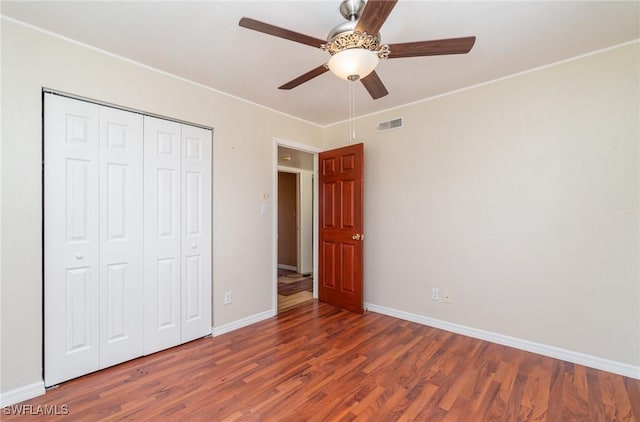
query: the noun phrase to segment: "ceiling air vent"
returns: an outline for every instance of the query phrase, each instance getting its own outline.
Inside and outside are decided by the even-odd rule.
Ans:
[[[397,118],[395,119],[394,119],[378,123],[377,128],[377,132],[382,132],[394,129],[403,127],[403,118]]]

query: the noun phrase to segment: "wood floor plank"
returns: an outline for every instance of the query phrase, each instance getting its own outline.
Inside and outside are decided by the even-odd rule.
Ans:
[[[549,401],[549,395],[551,383],[551,376],[550,372],[553,364],[552,359],[541,357],[538,366],[532,368],[525,390],[521,406],[530,408],[531,412],[528,416],[528,420],[535,421],[546,421],[546,406]]]
[[[633,379],[623,377],[623,380],[631,408],[632,408],[632,415],[635,420],[640,422],[640,383]]]
[[[425,408],[427,408],[432,401],[432,397],[438,389],[438,387],[432,384],[427,383],[419,387],[417,391],[418,386],[414,387],[413,391],[414,395],[410,398],[408,394],[409,405],[398,419],[400,421],[409,421],[418,420],[425,412]]]
[[[111,421],[134,420],[245,421],[289,420],[294,421],[498,421],[640,421],[640,381],[498,345],[374,313],[353,314],[322,303],[312,302],[281,313],[275,317],[218,337],[202,339],[72,380],[48,391],[46,395],[24,402],[25,406],[68,406],[70,416],[54,415],[46,420],[90,420]],[[21,420],[20,416],[3,414],[3,421]]]

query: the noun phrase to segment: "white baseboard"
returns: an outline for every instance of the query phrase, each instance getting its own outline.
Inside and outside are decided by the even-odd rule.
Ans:
[[[40,381],[35,383],[31,384],[12,390],[2,393],[0,393],[0,407],[3,407],[15,404],[41,395],[45,394],[44,381]]]
[[[252,315],[222,326],[212,328],[212,335],[217,336],[239,329],[275,316],[276,314],[274,310],[269,310],[264,312]]]
[[[542,355],[625,376],[636,379],[640,379],[640,367],[624,363],[601,358],[552,346],[470,327],[424,316],[369,303],[365,303],[365,309],[374,312],[436,328],[495,343]]]
[[[282,264],[278,264],[278,269],[283,269],[292,271],[296,271],[297,273],[297,267],[295,266],[288,265]]]

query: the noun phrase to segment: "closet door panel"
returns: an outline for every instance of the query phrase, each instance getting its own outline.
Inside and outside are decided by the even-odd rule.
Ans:
[[[101,106],[100,111],[100,342],[100,367],[102,368],[141,356],[143,352],[143,194],[143,115]]]
[[[212,131],[191,126],[182,125],[182,251],[182,295],[181,317],[182,327],[182,343],[211,334],[211,166]]]
[[[181,149],[180,124],[145,116],[144,121],[144,355],[177,345],[181,340],[180,304],[181,286],[181,237],[180,233],[181,221]]]
[[[99,203],[98,193],[99,153],[99,106],[46,93],[45,99],[44,146],[44,251],[44,295],[45,385],[49,386],[97,370],[99,366],[99,299],[99,231],[98,227]]]

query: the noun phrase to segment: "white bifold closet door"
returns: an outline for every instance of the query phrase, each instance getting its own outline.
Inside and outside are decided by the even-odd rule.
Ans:
[[[141,355],[143,343],[142,330],[143,267],[142,194],[143,189],[142,168],[143,116],[55,95],[45,94],[45,173],[44,177],[45,281],[44,327],[45,333],[45,385],[49,386]]]
[[[211,300],[212,296],[211,285],[212,252],[211,247],[211,179],[212,131],[192,126],[182,125],[181,140],[182,159],[181,202],[182,227],[181,240],[181,273],[182,277],[181,292],[181,341],[185,342],[211,334]]]
[[[50,386],[81,375],[211,334],[211,131],[204,129],[51,94],[45,94],[44,151],[44,279],[45,385]]]
[[[144,285],[145,293],[144,310],[145,314],[144,349],[145,354],[150,353],[180,344],[181,332],[180,314],[181,308],[180,300],[181,284],[180,264],[181,246],[181,230],[180,205],[181,195],[180,185],[181,173],[181,124],[154,118],[145,118],[145,153],[144,162],[145,192],[144,241],[145,245],[144,260]]]
[[[145,191],[144,243],[145,281],[145,304],[144,354],[149,354],[211,333],[211,198],[207,193],[211,191],[211,131],[151,117],[145,117],[145,140],[144,163]]]

